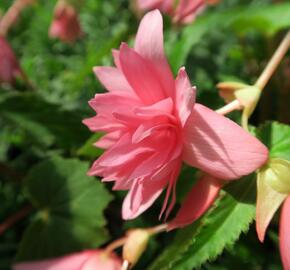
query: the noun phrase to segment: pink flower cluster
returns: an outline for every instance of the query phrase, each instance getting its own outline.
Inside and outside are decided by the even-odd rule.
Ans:
[[[174,23],[181,24],[188,24],[192,22],[196,17],[199,13],[203,11],[207,4],[214,4],[220,1],[216,0],[181,0],[176,4],[177,0],[137,0],[137,8],[142,11],[146,11],[155,9],[159,9],[161,12],[170,16],[173,18]]]
[[[163,26],[162,17],[159,11],[155,10],[145,15],[139,26],[134,48],[130,48],[127,44],[123,43],[119,50],[113,50],[115,67],[95,67],[94,70],[99,80],[109,92],[104,94],[97,94],[89,103],[98,115],[83,121],[94,132],[103,132],[107,133],[94,145],[106,149],[105,153],[92,165],[88,175],[97,175],[103,177],[103,181],[115,181],[114,190],[129,190],[123,204],[122,214],[124,219],[133,219],[149,208],[166,188],[165,200],[161,212],[168,216],[175,203],[175,189],[182,164],[184,162],[203,171],[206,175],[200,179],[188,196],[176,217],[170,225],[172,228],[189,224],[203,213],[213,201],[222,184],[221,180],[228,180],[237,179],[252,172],[261,166],[268,159],[268,150],[263,144],[232,121],[204,106],[195,102],[196,88],[192,86],[184,68],[180,69],[175,80],[164,53],[163,40]]]

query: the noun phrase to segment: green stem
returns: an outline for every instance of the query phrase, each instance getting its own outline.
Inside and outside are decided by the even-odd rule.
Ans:
[[[262,90],[263,90],[266,85],[274,73],[290,47],[290,31],[288,31],[286,35],[275,52],[260,76],[257,80],[255,84],[255,86],[256,86]]]
[[[290,31],[288,31],[284,38],[281,42],[279,46],[276,50],[272,57],[263,71],[257,80],[255,84],[255,86],[259,88],[262,91],[274,73],[290,47]],[[229,113],[237,109],[242,105],[240,103],[237,99],[217,110],[215,111],[218,113],[224,115]]]

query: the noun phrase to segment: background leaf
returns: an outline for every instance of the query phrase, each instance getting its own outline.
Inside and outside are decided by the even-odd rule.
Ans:
[[[209,30],[214,31],[212,30],[221,31],[225,28],[230,28],[239,34],[242,34],[248,31],[255,29],[264,34],[270,36],[282,29],[290,26],[290,3],[282,3],[280,4],[266,6],[262,8],[258,5],[254,6],[246,6],[218,12],[216,10],[205,16],[200,17],[191,25],[184,28],[181,33],[181,36],[178,36],[178,40],[174,39],[172,44],[168,44],[170,61],[171,65],[176,72],[186,61],[186,58],[192,47],[202,39]]]
[[[257,135],[264,144],[268,147],[270,151],[270,155],[272,158],[276,157],[283,158],[290,161],[290,126],[281,123],[275,122],[268,122],[265,124],[260,126],[256,131]]]
[[[88,168],[88,163],[73,159],[65,159],[56,156],[35,166],[30,172],[25,181],[25,186],[26,192],[31,202],[38,210],[33,221],[29,226],[25,232],[17,255],[17,261],[26,261],[54,257],[86,248],[95,248],[109,239],[105,228],[106,222],[103,215],[103,211],[112,198],[101,183],[86,175]]]
[[[99,148],[93,145],[105,134],[101,133],[95,133],[88,139],[82,147],[78,149],[77,153],[78,155],[90,158],[94,158],[95,159],[101,155],[104,151],[104,150]]]
[[[0,116],[4,120],[17,126],[20,127],[33,137],[33,140],[45,146],[49,146],[55,143],[60,147],[73,149],[78,147],[87,139],[90,134],[85,126],[81,122],[84,115],[85,115],[83,111],[75,109],[76,110],[65,110],[62,106],[47,101],[40,96],[40,95],[28,93],[24,93],[22,94],[17,94],[7,95],[0,103]]]

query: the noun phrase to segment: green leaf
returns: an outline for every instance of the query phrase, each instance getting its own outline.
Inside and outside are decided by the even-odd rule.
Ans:
[[[175,71],[184,64],[187,56],[194,45],[198,43],[201,39],[209,30],[214,31],[221,31],[225,28],[229,28],[239,34],[243,34],[248,31],[255,29],[268,36],[274,35],[277,31],[290,26],[290,3],[282,3],[280,4],[270,5],[261,7],[259,6],[247,6],[232,9],[221,12],[215,10],[207,15],[198,17],[196,21],[191,25],[184,28],[178,40],[173,40],[173,44],[168,45],[169,51],[170,63]]]
[[[247,231],[251,222],[252,222],[255,214],[255,185],[254,176],[252,175],[228,185],[226,191],[217,202],[215,207],[210,210],[205,216],[192,225],[185,228],[179,231],[171,245],[159,256],[149,269],[152,270],[163,270],[167,269],[182,270],[191,270],[200,266],[208,260],[214,260],[226,248],[232,246],[234,242],[238,239],[241,233]]]
[[[111,196],[101,183],[86,175],[89,166],[87,163],[74,159],[65,159],[56,156],[35,166],[30,172],[25,181],[25,190],[31,202],[38,210],[34,219],[25,232],[17,255],[17,261],[22,261],[35,260],[59,256],[72,252],[84,249],[97,247],[109,239],[104,227],[106,223],[103,212],[111,199]]]
[[[93,145],[96,142],[105,134],[101,133],[96,133],[94,134],[93,134],[77,152],[78,155],[90,158],[96,158],[100,156],[103,152],[103,150]]]
[[[45,100],[37,94],[26,93],[24,94],[18,94],[8,95],[4,98],[0,100],[0,117],[9,122],[25,130],[33,139],[35,141],[46,146],[50,146],[55,143],[59,146],[68,149],[75,148],[81,145],[88,138],[89,134],[88,130],[82,123],[82,118],[84,113],[79,110],[65,110],[59,105],[51,103]]]
[[[289,161],[290,161],[290,126],[285,124],[283,124],[276,122],[267,122],[267,123],[259,127],[256,132],[257,133],[257,137],[268,147],[270,152],[270,156],[273,158],[278,158],[285,159]]]

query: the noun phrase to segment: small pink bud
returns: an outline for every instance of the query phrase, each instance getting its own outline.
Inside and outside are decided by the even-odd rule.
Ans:
[[[21,76],[23,73],[21,69],[18,61],[14,52],[9,44],[5,38],[0,36],[0,83],[6,83],[13,84],[18,76]]]
[[[56,6],[54,13],[54,17],[51,26],[50,25],[49,36],[52,38],[59,38],[62,42],[72,43],[83,34],[79,21],[78,15],[74,7],[66,2],[64,1],[60,1]]]

